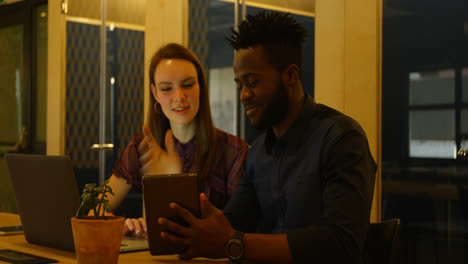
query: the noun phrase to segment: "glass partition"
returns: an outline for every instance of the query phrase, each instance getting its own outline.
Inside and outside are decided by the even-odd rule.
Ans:
[[[45,144],[46,140],[46,131],[47,87],[47,31],[47,12],[48,4],[43,4],[34,8],[34,14],[35,28],[34,30],[36,47],[35,48],[35,89],[34,104],[35,108],[34,113],[35,113],[34,120],[35,131],[34,135],[35,137],[34,141],[36,142]]]
[[[210,91],[210,106],[215,126],[229,133],[237,135],[245,139],[250,143],[261,132],[251,127],[240,104],[238,91],[235,86],[234,79],[234,73],[232,69],[232,63],[234,56],[234,51],[225,38],[231,34],[231,28],[236,28],[236,21],[240,21],[248,14],[252,14],[262,10],[273,10],[281,12],[289,12],[308,29],[308,39],[304,46],[303,61],[303,85],[305,90],[313,96],[314,92],[314,17],[315,1],[281,1],[271,0],[245,1],[245,7],[243,1],[223,0],[189,0],[189,46],[199,57],[208,76]],[[236,14],[240,17],[236,20]]]
[[[468,115],[467,86],[468,48],[466,30],[468,16],[463,1],[409,1],[389,0],[383,2],[382,57],[382,219],[397,217],[401,219],[399,255],[398,263],[466,263],[468,259],[466,248],[468,244],[467,214],[468,174],[468,160],[457,157],[457,151],[468,148]]]
[[[144,50],[145,10],[146,0],[130,1],[89,0],[85,1],[69,1],[66,30],[66,133],[65,152],[74,162],[76,176],[80,190],[88,182],[101,182],[110,177],[115,163],[135,133],[140,131],[143,123],[144,87]],[[132,206],[120,205],[118,214],[130,217],[141,217],[141,198],[140,195]],[[106,1],[106,11],[104,16],[100,6]],[[132,199],[132,193],[126,197]],[[105,16],[105,22],[100,18]],[[104,37],[105,45],[101,42]]]
[[[30,0],[28,1],[0,1],[0,77],[2,81],[0,89],[0,211],[16,213],[16,204],[10,182],[10,176],[3,156],[8,153],[25,153],[44,154],[46,142],[45,133],[47,99],[46,101],[47,55],[47,0]]]
[[[0,98],[0,123],[9,125],[2,126],[0,130],[0,144],[8,146],[14,145],[19,139],[21,131],[23,116],[23,68],[23,32],[24,28],[22,24],[0,27],[0,57],[3,59],[0,67],[0,77],[2,80],[2,84],[0,87],[0,92],[2,95]]]

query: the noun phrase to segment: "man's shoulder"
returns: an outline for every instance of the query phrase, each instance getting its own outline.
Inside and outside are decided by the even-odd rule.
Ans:
[[[313,116],[321,123],[329,123],[330,132],[341,134],[347,133],[353,131],[357,132],[362,135],[366,136],[365,132],[357,121],[351,117],[335,109],[325,105],[321,104],[317,104],[316,110]]]
[[[264,146],[266,138],[266,136],[267,132],[265,131],[262,133],[253,140],[250,146],[249,153],[252,153],[258,150],[260,148],[258,147]]]

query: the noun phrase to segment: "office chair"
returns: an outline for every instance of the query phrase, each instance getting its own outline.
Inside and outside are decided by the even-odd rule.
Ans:
[[[387,220],[377,223],[371,223],[369,226],[368,234],[366,243],[368,260],[368,264],[393,264],[397,263],[397,254],[399,243],[399,237],[400,219],[396,218],[392,218],[394,219]]]

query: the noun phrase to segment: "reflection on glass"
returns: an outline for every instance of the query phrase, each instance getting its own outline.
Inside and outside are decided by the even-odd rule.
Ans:
[[[468,68],[463,68],[462,71],[462,100],[464,103],[468,103]]]
[[[47,21],[47,4],[44,4],[37,7],[34,12],[36,47],[36,68],[35,66],[36,74],[36,79],[35,113],[35,142],[42,143],[46,141],[46,119],[47,97]]]
[[[410,127],[409,151],[410,157],[417,158],[415,157],[438,158],[456,158],[455,127],[455,115],[454,110],[419,110],[417,111],[410,111],[409,129]]]
[[[232,66],[234,52],[225,39],[225,37],[230,35],[230,30],[234,25],[234,4],[215,0],[209,1],[208,16],[208,39],[209,43],[208,60],[208,65],[205,65],[205,70],[208,76],[210,91],[210,104],[214,125],[220,129],[232,134],[236,134],[236,103],[237,97]],[[192,38],[191,48],[197,45],[203,45],[202,40],[195,44]],[[189,21],[199,20],[204,18],[191,16]]]
[[[212,88],[210,91],[210,105],[212,113],[212,117],[216,126],[217,127],[229,133],[234,134],[236,133],[235,120],[236,89],[233,85],[234,75],[232,67],[224,67],[222,68],[214,68],[209,70],[209,83]]]
[[[273,10],[282,12],[302,15],[309,16],[315,16],[315,4],[316,0],[289,1],[279,0],[246,0],[246,4],[249,8],[252,7],[268,10]],[[221,0],[221,1],[233,3],[238,0]],[[240,4],[242,4],[243,0],[239,0]]]
[[[95,169],[105,167],[98,163],[98,152],[90,152],[90,146],[100,142],[99,132],[104,130],[104,143],[114,143],[114,150],[107,152],[105,159],[106,177],[111,175],[111,171],[117,158],[130,141],[134,133],[139,131],[143,122],[144,42],[146,0],[106,0],[106,54],[101,54],[101,17],[102,13],[100,0],[81,0],[79,1],[68,1],[67,28],[67,35],[66,110],[66,134],[65,151],[74,161],[74,167]],[[105,93],[100,94],[101,81],[99,75],[105,71]],[[101,99],[105,101],[106,111],[102,116],[99,108]],[[105,69],[101,69],[100,59],[102,55],[106,58],[107,63]],[[85,178],[89,176],[84,171],[79,171],[76,178]],[[105,120],[104,125],[100,127],[100,120]]]
[[[467,150],[468,148],[468,138],[466,138],[466,139],[461,141],[461,148]]]
[[[417,105],[438,104],[453,104],[455,101],[455,70],[439,70],[441,71],[419,72],[411,72],[409,75],[409,91],[410,95],[409,98],[411,106]]]
[[[12,144],[16,143],[20,133],[22,124],[22,108],[23,86],[23,25],[14,25],[0,28],[0,79],[3,83],[0,86],[0,110],[0,124],[4,124],[0,130],[0,144]]]
[[[107,0],[107,21],[117,22],[121,25],[137,25],[144,26],[145,22],[145,14],[146,0],[134,0],[130,1],[124,0]],[[81,21],[97,21],[101,20],[101,0],[80,0],[78,1],[68,1],[68,8],[67,19],[71,17],[81,18]]]
[[[234,25],[234,1],[216,0],[190,0],[189,35],[189,46],[199,57],[208,76],[210,91],[210,106],[215,126],[232,134],[236,134],[236,106],[239,95],[235,86],[232,65],[234,51],[225,38],[231,35],[231,29]],[[314,1],[303,1],[292,3],[294,1],[281,1],[262,0],[258,1],[247,1],[247,14],[253,14],[265,9],[283,12],[290,11],[296,19],[307,28],[309,36],[303,50],[302,82],[305,90],[310,94],[314,95],[314,21]],[[255,136],[252,128],[247,125],[245,135],[240,134],[239,136],[244,136],[247,141]],[[239,113],[242,117],[246,113]]]
[[[461,129],[461,134],[464,135],[468,137],[468,108],[465,108],[461,110]]]
[[[382,219],[401,218],[399,257],[397,263],[425,264],[430,263],[467,263],[467,230],[468,216],[467,205],[463,198],[467,189],[461,188],[468,178],[467,160],[455,159],[455,135],[460,135],[462,149],[468,147],[468,139],[461,130],[468,119],[467,112],[462,109],[467,109],[468,97],[467,69],[463,70],[462,78],[453,83],[453,74],[449,73],[441,79],[438,70],[447,69],[454,69],[459,79],[460,67],[466,67],[466,56],[468,49],[466,42],[466,1],[416,1],[384,0],[382,7],[382,181]],[[389,192],[387,188],[394,183],[398,184],[395,192]],[[441,188],[433,188],[438,184],[446,185],[448,191],[441,191]],[[419,72],[423,71],[432,71],[430,78]],[[445,113],[436,114],[436,109],[445,109]],[[455,114],[458,110],[462,110],[462,117]],[[433,109],[433,112],[426,112],[422,109]],[[456,122],[461,122],[461,126],[455,126]],[[458,104],[462,100],[466,106]],[[464,96],[458,94],[460,89]],[[414,114],[417,109],[420,113]]]
[[[454,140],[410,140],[410,157],[415,158],[445,158],[456,159],[456,145]]]

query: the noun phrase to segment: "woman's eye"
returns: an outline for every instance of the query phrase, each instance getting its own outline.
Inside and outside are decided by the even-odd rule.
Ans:
[[[161,87],[160,90],[164,92],[170,91],[171,89],[171,87]]]
[[[191,82],[189,83],[184,83],[182,86],[182,87],[187,88],[193,87],[192,86],[196,83]]]

